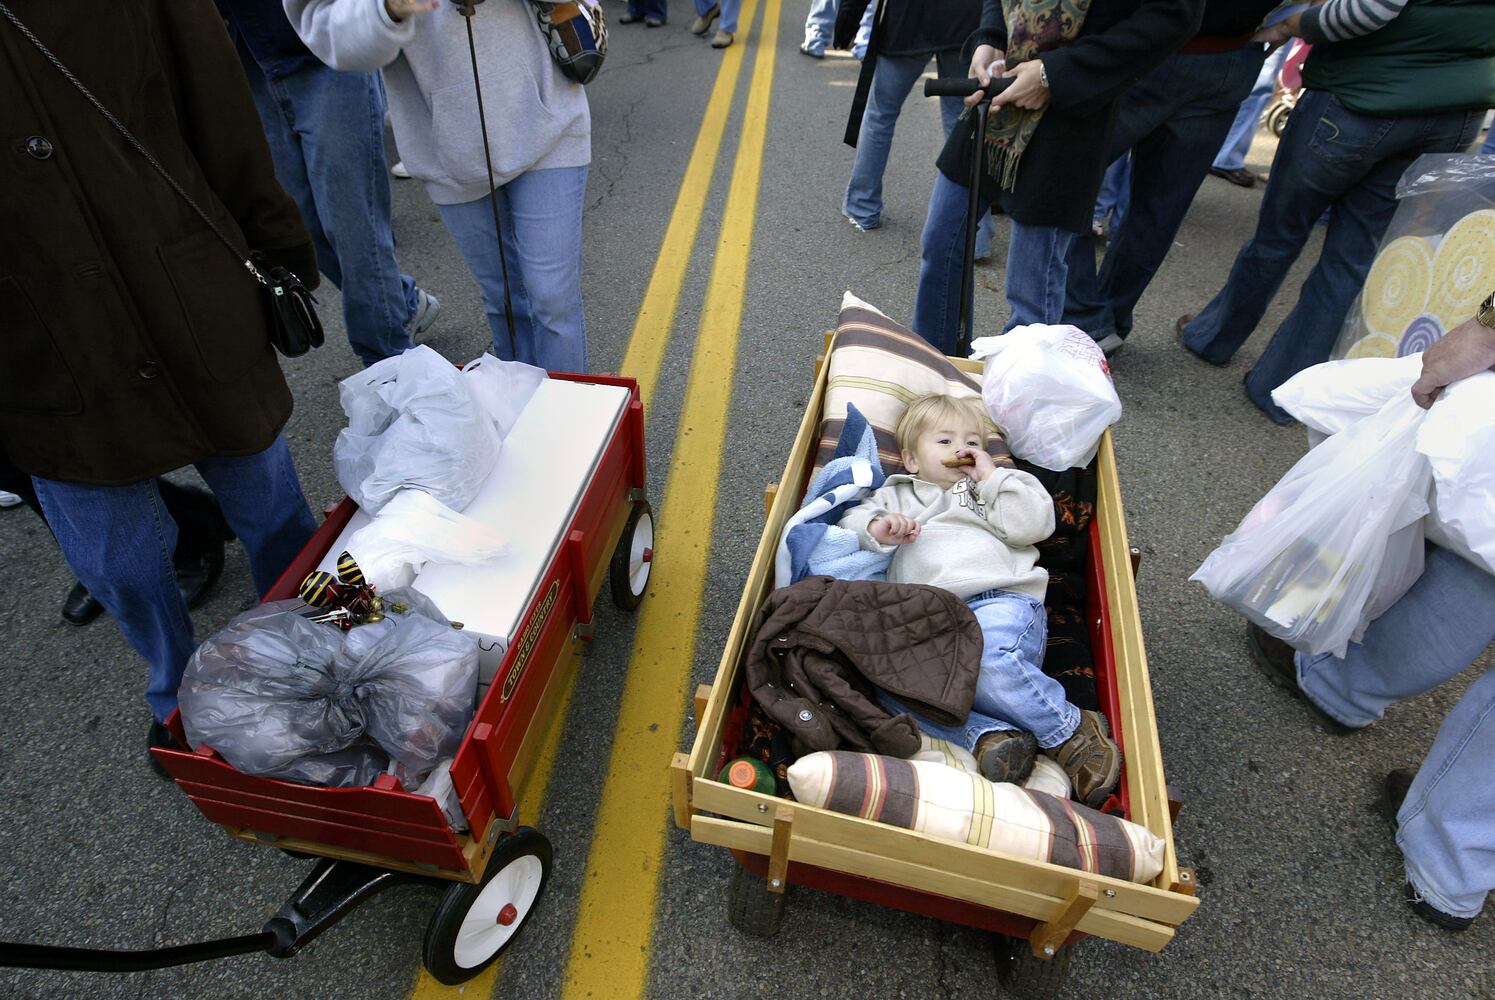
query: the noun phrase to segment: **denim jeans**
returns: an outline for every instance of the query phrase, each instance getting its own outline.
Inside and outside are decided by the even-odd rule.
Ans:
[[[296,202],[315,246],[320,271],[340,290],[350,345],[365,367],[413,347],[409,325],[417,309],[417,283],[398,269],[393,241],[389,179],[384,143],[385,98],[379,74],[340,72],[317,63],[276,79],[267,78],[240,40],[239,53],[272,154],[277,180]]]
[[[627,7],[628,13],[635,17],[643,17],[656,18],[661,21],[667,21],[667,5],[666,0],[628,0]]]
[[[1093,247],[1087,240],[1076,241],[1070,254],[1064,322],[1081,328],[1099,341],[1112,334],[1125,338],[1132,328],[1134,310],[1167,255],[1244,93],[1258,73],[1263,51],[1258,45],[1210,55],[1175,53],[1132,86],[1118,103],[1110,150],[1113,157],[1131,151],[1131,198],[1125,220],[1115,225],[1098,275]]]
[[[1114,232],[1118,230],[1125,216],[1130,199],[1131,178],[1132,174],[1130,156],[1124,153],[1113,161],[1105,173],[1092,214],[1092,225],[1107,226]]]
[[[587,346],[581,282],[582,254],[581,220],[586,186],[587,166],[530,170],[497,189],[514,315],[516,343],[512,350],[504,310],[504,283],[491,206],[492,195],[471,202],[437,206],[446,225],[481,289],[496,356],[504,360],[517,360],[553,371],[584,372],[587,368]]]
[[[1368,627],[1362,644],[1351,644],[1343,660],[1328,654],[1296,656],[1300,687],[1314,704],[1346,726],[1361,728],[1381,719],[1388,705],[1427,692],[1464,671],[1495,637],[1495,577],[1442,548],[1430,548],[1422,575],[1400,601]],[[1440,911],[1459,917],[1477,916],[1495,885],[1495,785],[1489,780],[1495,756],[1495,668],[1491,668],[1475,681],[1444,720],[1397,816],[1397,841],[1404,855],[1407,877],[1419,894]]]
[[[741,5],[741,0],[694,0],[694,5],[697,15],[704,16],[711,8],[719,3],[720,15],[720,20],[717,26],[719,30],[733,33],[737,32]]]
[[[1492,125],[1488,132],[1484,141],[1478,151],[1478,155],[1495,155],[1495,125]]]
[[[803,48],[821,55],[831,43],[840,0],[812,0],[806,21]],[[853,52],[858,59],[863,58],[869,41],[872,23],[877,7],[877,2],[869,2],[861,20],[853,45]]]
[[[1216,365],[1226,365],[1255,329],[1306,242],[1319,215],[1331,210],[1321,255],[1301,288],[1298,301],[1246,378],[1247,393],[1256,405],[1280,424],[1293,419],[1271,401],[1270,392],[1299,371],[1328,359],[1349,307],[1361,289],[1379,243],[1396,208],[1395,185],[1406,169],[1422,153],[1460,151],[1470,146],[1485,112],[1460,111],[1418,116],[1380,117],[1353,113],[1326,91],[1306,90],[1297,103],[1278,148],[1253,237],[1240,250],[1225,286],[1183,331],[1183,342],[1194,353]]]
[[[881,691],[878,700],[888,711],[913,713],[919,728],[932,738],[947,739],[973,752],[981,735],[994,730],[1021,730],[1033,733],[1042,748],[1051,748],[1066,742],[1080,722],[1080,709],[1067,701],[1062,684],[1041,671],[1047,636],[1047,619],[1043,603],[1020,593],[990,590],[968,602],[982,628],[983,649],[972,712],[961,726],[943,726],[925,719]]]
[[[913,330],[946,354],[955,351],[961,304],[960,299],[969,190],[937,171],[920,243],[920,273],[913,317]],[[1003,333],[1017,326],[1035,323],[1058,324],[1063,318],[1068,257],[1077,234],[1055,227],[1028,226],[1012,219],[1004,291],[1011,311]],[[978,201],[978,218],[986,218],[991,204],[982,197]]]
[[[898,118],[907,98],[929,63],[929,56],[893,56],[877,55],[867,104],[858,136],[854,165],[843,201],[843,212],[864,230],[880,226],[883,206],[883,178]],[[945,50],[934,55],[939,76],[965,76],[966,69],[957,50]],[[963,109],[961,98],[943,96],[939,101],[945,138],[950,136]],[[989,216],[983,215],[984,225],[990,230]]]
[[[1277,78],[1290,51],[1291,45],[1282,45],[1265,58],[1256,80],[1248,95],[1241,103],[1224,141],[1217,152],[1212,165],[1223,170],[1243,169],[1256,132],[1260,126],[1260,117],[1276,92]]]
[[[129,644],[147,661],[149,672],[146,699],[157,721],[164,721],[174,709],[183,669],[196,647],[191,619],[177,586],[172,560],[179,528],[163,504],[154,479],[123,486],[98,486],[33,478],[47,520],[72,571],[116,621]],[[245,545],[256,590],[264,595],[318,527],[303,495],[285,439],[278,437],[268,449],[255,455],[204,459],[195,466],[213,492],[227,522]]]

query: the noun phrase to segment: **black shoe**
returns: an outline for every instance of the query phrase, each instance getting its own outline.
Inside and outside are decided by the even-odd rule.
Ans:
[[[180,554],[174,561],[178,588],[188,608],[195,609],[205,602],[211,589],[221,576],[225,561],[224,545],[223,541],[216,541],[200,553],[183,558]]]
[[[151,767],[160,777],[170,779],[169,775],[150,751],[154,748],[159,748],[175,750],[186,750],[175,738],[166,726],[153,720],[148,731],[147,747],[148,751],[148,761]]]
[[[64,621],[77,626],[84,626],[96,619],[103,611],[102,605],[96,600],[82,583],[78,582],[71,589],[65,599],[61,614]]]
[[[1397,816],[1409,790],[1410,785],[1414,779],[1418,769],[1414,767],[1401,767],[1388,772],[1383,781],[1382,805],[1384,814],[1393,827],[1397,827]]]
[[[1248,623],[1247,642],[1253,662],[1272,684],[1288,691],[1310,708],[1334,733],[1345,734],[1355,731],[1325,713],[1306,696],[1298,683],[1294,652],[1293,648],[1254,623]]]
[[[1211,166],[1209,170],[1210,174],[1219,177],[1244,188],[1251,188],[1255,186],[1257,179],[1256,175],[1244,168],[1230,169],[1224,169]]]
[[[1449,931],[1465,931],[1471,926],[1475,918],[1454,916],[1437,909],[1422,898],[1410,881],[1405,886],[1406,900],[1416,914],[1434,925]]]

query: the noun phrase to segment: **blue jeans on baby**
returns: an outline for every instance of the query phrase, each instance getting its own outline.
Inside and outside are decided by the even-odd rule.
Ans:
[[[910,712],[923,732],[931,738],[948,740],[974,752],[979,737],[994,730],[1022,730],[1032,732],[1043,749],[1060,745],[1072,735],[1080,722],[1080,709],[1068,702],[1061,684],[1040,670],[1047,639],[1046,612],[1041,602],[1020,593],[992,589],[967,600],[982,628],[983,650],[973,706],[968,719],[960,726],[944,726],[927,720],[882,691],[877,692],[880,705],[892,713]]]

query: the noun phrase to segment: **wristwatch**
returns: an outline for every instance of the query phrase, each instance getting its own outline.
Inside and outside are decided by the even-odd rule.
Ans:
[[[1478,323],[1490,329],[1495,329],[1495,291],[1490,296],[1486,298],[1476,311],[1475,318]]]

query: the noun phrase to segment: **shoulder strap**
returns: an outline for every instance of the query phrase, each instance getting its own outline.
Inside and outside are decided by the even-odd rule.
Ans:
[[[239,250],[223,231],[196,203],[185,190],[165,169],[159,161],[28,28],[5,3],[0,2],[0,15],[10,22],[89,102],[126,140],[201,219],[205,224],[256,279],[263,283],[264,279],[247,255]]]

